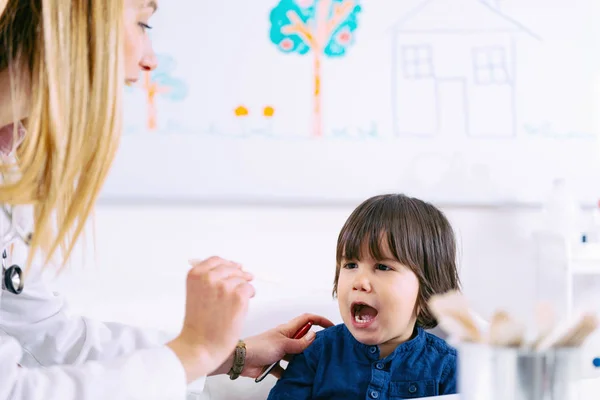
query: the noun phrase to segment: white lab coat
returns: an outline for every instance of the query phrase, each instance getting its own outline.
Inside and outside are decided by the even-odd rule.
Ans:
[[[185,372],[179,360],[169,348],[163,345],[168,337],[119,324],[103,323],[82,317],[69,315],[66,300],[57,293],[51,292],[39,266],[33,269],[26,279],[23,292],[17,296],[6,291],[0,291],[0,400],[89,400],[154,399],[177,400],[186,398],[186,381]],[[7,230],[7,221],[2,214],[0,218],[0,233]],[[20,242],[15,242],[15,246],[20,246],[21,254],[26,253],[26,246]],[[194,383],[196,389],[205,383],[202,379]],[[21,259],[12,261],[21,263],[25,260]],[[0,243],[0,252],[5,244]]]

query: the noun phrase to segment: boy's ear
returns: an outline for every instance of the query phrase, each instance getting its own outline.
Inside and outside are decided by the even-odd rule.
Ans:
[[[426,307],[426,305],[424,305],[424,301],[419,295],[419,297],[415,305],[415,315],[418,322],[421,318],[421,314]]]
[[[421,296],[420,294],[419,294],[415,303],[415,314],[418,316],[422,310],[424,301]]]

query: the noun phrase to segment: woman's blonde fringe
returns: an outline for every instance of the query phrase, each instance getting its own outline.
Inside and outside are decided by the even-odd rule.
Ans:
[[[34,205],[34,229],[27,267],[40,251],[48,262],[60,248],[63,265],[68,260],[92,210],[116,153],[121,133],[122,94],[124,78],[122,58],[123,10],[122,0],[37,0],[28,2],[40,4],[39,24],[29,58],[31,92],[29,96],[30,111],[26,123],[27,134],[16,154],[18,174],[14,180],[0,184],[0,203],[15,205]],[[12,13],[11,7],[23,7],[21,0],[9,0],[5,12]],[[24,92],[13,85],[13,100]],[[16,166],[1,165],[3,171],[7,172]],[[9,53],[11,49],[0,49]]]

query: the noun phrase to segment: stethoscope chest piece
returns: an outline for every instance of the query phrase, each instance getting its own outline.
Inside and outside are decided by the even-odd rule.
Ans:
[[[19,294],[22,292],[23,288],[22,272],[21,268],[17,265],[13,265],[7,269],[4,273],[3,287],[8,291],[14,294]]]
[[[13,265],[6,269],[6,262],[7,254],[5,249],[2,255],[2,289],[14,294],[20,294],[23,289],[23,276],[22,269],[17,265]]]

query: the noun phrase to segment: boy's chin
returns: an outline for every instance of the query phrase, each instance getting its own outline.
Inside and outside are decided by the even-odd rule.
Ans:
[[[372,335],[369,337],[365,337],[368,335],[357,335],[353,334],[356,340],[362,344],[370,346],[376,346],[381,345],[382,341],[376,338],[372,337]]]
[[[353,326],[346,324],[346,325],[350,332],[357,341],[365,345],[371,346],[376,345],[383,343],[383,340],[378,330],[370,330],[370,331],[358,329]]]

